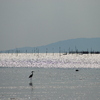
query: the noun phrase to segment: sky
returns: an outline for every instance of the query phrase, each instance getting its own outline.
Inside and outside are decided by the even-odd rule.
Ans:
[[[100,0],[0,0],[0,50],[7,50],[22,47],[33,47],[40,46],[56,42],[64,40],[72,39],[77,38],[89,38],[100,37]]]

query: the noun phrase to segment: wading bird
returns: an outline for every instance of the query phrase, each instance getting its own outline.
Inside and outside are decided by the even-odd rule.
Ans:
[[[32,73],[29,77],[32,81],[33,73],[34,71],[30,72]]]

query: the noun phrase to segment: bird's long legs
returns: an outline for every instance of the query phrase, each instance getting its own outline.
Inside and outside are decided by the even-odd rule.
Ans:
[[[30,78],[30,83],[32,83],[32,78]]]

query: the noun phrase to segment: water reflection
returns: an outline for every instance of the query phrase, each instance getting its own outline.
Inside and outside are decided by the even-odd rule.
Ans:
[[[33,88],[33,83],[31,82],[30,81],[29,86],[32,86]]]
[[[29,84],[30,88],[31,86],[31,91],[33,91],[33,83],[31,81]]]
[[[30,94],[30,98],[29,96],[30,100],[34,99],[33,98],[33,85],[32,80],[29,84],[31,90]]]

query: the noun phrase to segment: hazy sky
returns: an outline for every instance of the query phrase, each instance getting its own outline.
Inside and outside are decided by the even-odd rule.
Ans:
[[[27,47],[32,47],[44,45],[55,42],[63,40],[71,39],[76,38],[85,37],[87,38],[100,37],[100,0],[0,0],[0,50],[13,49],[13,48],[24,47],[29,46]]]

